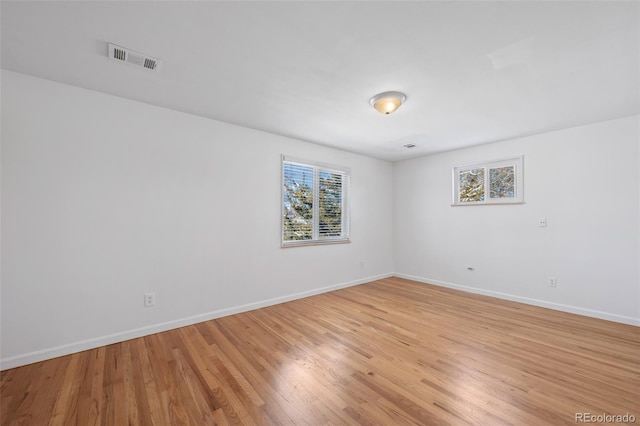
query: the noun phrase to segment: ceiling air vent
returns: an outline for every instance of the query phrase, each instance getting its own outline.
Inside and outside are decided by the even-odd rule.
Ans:
[[[127,63],[145,68],[150,70],[157,71],[161,64],[161,60],[152,57],[126,48],[109,43],[108,45],[109,49],[109,57],[114,60]]]

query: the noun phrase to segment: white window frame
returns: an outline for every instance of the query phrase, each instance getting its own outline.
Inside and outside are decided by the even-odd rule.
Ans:
[[[523,164],[523,156],[518,156],[500,160],[488,161],[456,166],[452,167],[452,206],[458,206],[481,205],[509,204],[519,204],[524,203]],[[484,169],[484,189],[485,199],[481,201],[460,201],[460,189],[459,185],[460,173],[475,169]],[[514,167],[514,197],[494,198],[490,198],[490,170],[502,167]]]
[[[281,194],[280,198],[281,212],[280,218],[281,230],[280,236],[282,248],[291,247],[317,245],[350,243],[350,226],[349,191],[351,170],[347,167],[332,165],[324,163],[291,157],[283,155],[281,165]],[[295,164],[313,169],[313,186],[312,190],[313,196],[312,238],[308,240],[285,241],[285,229],[283,217],[285,213],[284,196],[285,198],[285,182],[284,175],[285,163]],[[337,173],[342,175],[342,190],[341,194],[342,198],[341,215],[341,235],[332,237],[319,237],[319,192],[318,188],[319,182],[319,175],[322,171],[333,173]]]

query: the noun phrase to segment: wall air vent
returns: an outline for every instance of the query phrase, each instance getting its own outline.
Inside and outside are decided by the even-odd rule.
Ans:
[[[124,62],[151,70],[158,71],[161,64],[161,60],[152,57],[126,48],[109,43],[108,46],[108,52],[109,58],[117,61]]]

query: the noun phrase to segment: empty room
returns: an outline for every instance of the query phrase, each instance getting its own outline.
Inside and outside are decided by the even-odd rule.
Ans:
[[[640,2],[605,1],[67,1],[0,1],[1,176],[0,425],[551,425],[640,423]]]

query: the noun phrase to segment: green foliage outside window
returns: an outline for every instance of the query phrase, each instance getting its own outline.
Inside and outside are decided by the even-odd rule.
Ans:
[[[344,202],[345,190],[345,173],[326,170],[312,165],[307,165],[284,161],[283,166],[283,242],[289,242],[315,240],[346,239]]]

